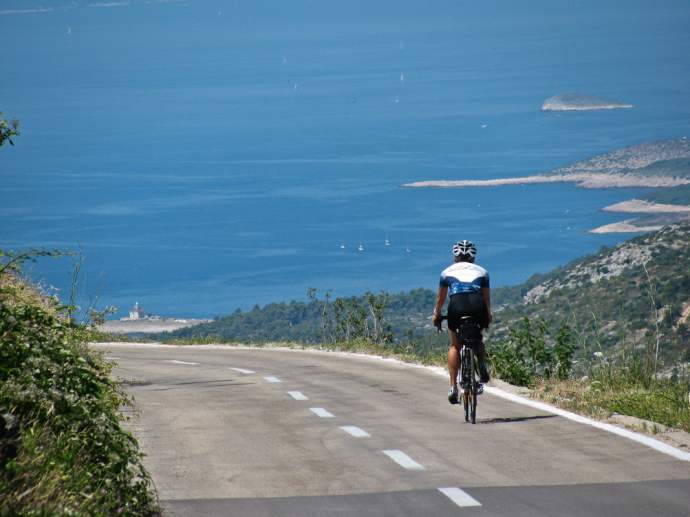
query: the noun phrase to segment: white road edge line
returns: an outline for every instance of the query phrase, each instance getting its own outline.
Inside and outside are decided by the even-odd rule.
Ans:
[[[166,362],[175,364],[186,365],[197,365],[200,363],[192,362],[188,362],[176,360],[168,360],[164,362]]]
[[[317,407],[313,407],[315,408],[309,408],[311,412],[312,412],[316,415],[322,418],[332,418],[335,416],[324,408]]]
[[[232,367],[228,369],[244,374],[252,374],[256,373],[255,371],[247,369],[234,367]]]
[[[589,425],[634,441],[680,460],[690,462],[690,453],[673,447],[651,437],[601,422],[554,407],[509,393],[499,388],[487,386],[485,392],[519,404],[527,405],[549,413],[555,414],[582,424]],[[209,345],[195,345],[195,349],[220,350],[268,350],[295,353],[328,354],[344,357],[352,357],[395,364],[410,368],[417,368],[424,369],[447,379],[448,374],[445,368],[405,362],[394,358],[350,352],[339,352],[320,350],[302,350],[283,347],[268,348],[261,348],[249,346],[235,346],[216,344]],[[169,345],[158,343],[143,343],[110,342],[106,343],[88,343],[95,348],[105,348],[109,347],[142,349],[148,348],[171,349],[169,350],[179,349],[179,345]]]
[[[482,504],[464,491],[457,487],[443,487],[437,489],[446,496],[459,507],[473,507],[482,506]]]
[[[370,437],[371,435],[367,432],[356,426],[342,426],[339,428],[354,437],[359,438]]]
[[[299,391],[288,391],[287,393],[295,400],[308,400],[308,397],[307,397]]]
[[[415,461],[402,451],[398,450],[383,450],[382,452],[394,461],[404,468],[410,470],[424,470],[424,467]]]
[[[270,383],[281,383],[282,381],[278,378],[274,376],[267,376],[263,378]]]
[[[653,438],[606,423],[602,422],[536,401],[528,399],[505,391],[495,387],[485,387],[485,391],[498,397],[520,404],[525,405],[566,418],[573,421],[584,424],[606,431],[642,444],[663,453],[671,456],[677,459],[690,462],[690,453],[682,451]]]

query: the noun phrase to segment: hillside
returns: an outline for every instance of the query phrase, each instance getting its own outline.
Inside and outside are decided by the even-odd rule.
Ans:
[[[524,317],[543,319],[555,325],[566,320],[582,334],[589,347],[620,348],[625,346],[642,347],[651,340],[656,340],[658,327],[661,353],[669,357],[683,356],[685,360],[690,360],[690,333],[688,329],[690,309],[690,224],[686,222],[664,228],[657,232],[630,240],[612,249],[605,249],[594,255],[585,257],[551,273],[524,293],[523,299],[518,303],[510,304],[497,314],[492,336],[499,337],[505,335],[514,322]]]
[[[664,140],[638,144],[595,156],[555,170],[549,174],[578,174],[586,172],[591,173],[615,175],[620,174],[631,174],[646,177],[681,177],[686,178],[690,176],[690,139],[684,138]]]

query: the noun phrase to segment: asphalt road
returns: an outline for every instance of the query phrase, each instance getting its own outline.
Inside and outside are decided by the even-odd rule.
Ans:
[[[447,380],[432,372],[395,363],[343,355],[269,349],[153,347],[131,344],[98,346],[119,364],[114,373],[127,381],[139,414],[129,424],[147,455],[146,462],[168,515],[182,516],[416,516],[425,515],[526,516],[690,516],[690,464],[611,433],[487,394],[480,397],[477,425],[465,424],[459,407],[447,404]]]

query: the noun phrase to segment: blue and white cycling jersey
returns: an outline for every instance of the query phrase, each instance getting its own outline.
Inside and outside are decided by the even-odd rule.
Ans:
[[[480,293],[483,287],[490,287],[489,282],[489,274],[485,269],[478,265],[468,262],[457,262],[448,267],[442,272],[440,280],[440,286],[445,286],[449,288],[449,295],[461,294]]]

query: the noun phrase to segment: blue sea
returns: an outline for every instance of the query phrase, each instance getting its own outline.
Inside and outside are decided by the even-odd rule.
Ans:
[[[122,317],[136,300],[148,311],[168,316],[209,317],[274,301],[305,299],[308,286],[340,296],[384,289],[393,292],[424,286],[434,288],[454,241],[468,237],[479,245],[478,262],[491,272],[492,285],[511,285],[631,236],[618,234],[593,235],[589,229],[624,218],[600,211],[601,207],[646,193],[639,189],[585,190],[566,184],[470,189],[403,189],[400,184],[418,180],[503,178],[543,172],[601,153],[641,142],[690,135],[690,4],[686,1],[479,1],[205,1],[134,1],[0,0],[0,33],[5,44],[0,62],[0,111],[21,120],[22,135],[0,149],[0,249],[39,247],[82,250],[84,259],[78,289],[81,307],[116,305]],[[540,111],[544,98],[573,91],[635,105],[633,109],[558,114]],[[74,259],[43,260],[27,268],[33,279],[68,296]]]

